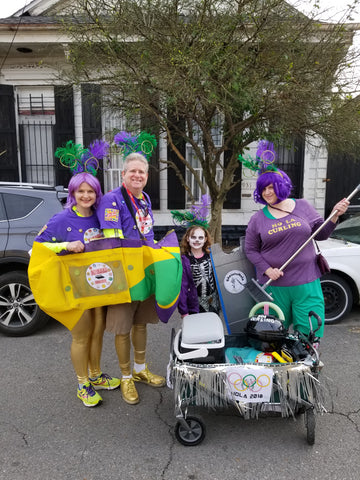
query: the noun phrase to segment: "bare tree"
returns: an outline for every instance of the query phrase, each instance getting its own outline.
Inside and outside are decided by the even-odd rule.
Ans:
[[[65,21],[65,27],[73,40],[70,49],[71,76],[74,82],[97,81],[112,93],[108,97],[108,108],[120,109],[131,116],[141,111],[154,118],[178,158],[194,176],[204,194],[208,186],[212,202],[210,229],[216,241],[221,242],[222,208],[228,192],[236,185],[235,174],[239,168],[238,153],[244,153],[251,142],[261,138],[284,142],[297,136],[309,138],[320,135],[328,143],[336,137],[335,145],[340,151],[357,144],[359,135],[359,110],[354,105],[345,70],[351,69],[356,53],[348,54],[354,29],[343,22],[332,24],[317,22],[314,15],[306,16],[282,0],[162,0],[76,0],[72,21]],[[177,137],[190,144],[203,170],[204,183],[177,146]],[[221,121],[222,145],[215,142],[213,134],[214,123]],[[175,169],[184,188],[188,188],[176,162],[159,159]],[[216,178],[219,167],[222,171],[221,182]]]

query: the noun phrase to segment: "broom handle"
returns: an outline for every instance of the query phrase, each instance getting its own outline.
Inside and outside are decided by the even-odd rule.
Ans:
[[[278,270],[283,271],[292,260],[310,243],[325,226],[333,217],[337,214],[338,210],[334,210],[330,215],[316,231],[302,244],[299,248]],[[346,200],[350,201],[356,193],[360,191],[360,183],[353,191],[346,199]],[[263,288],[266,288],[272,281],[272,279],[269,279],[263,286]]]

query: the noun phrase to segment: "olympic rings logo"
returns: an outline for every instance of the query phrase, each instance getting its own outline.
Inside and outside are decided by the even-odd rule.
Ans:
[[[99,163],[98,159],[93,156],[89,157],[85,162],[82,162],[72,154],[63,154],[59,159],[61,165],[65,167],[70,169],[75,172],[78,173],[84,172],[94,174],[99,168]],[[73,163],[69,165],[66,160],[68,160]],[[65,156],[65,160],[64,159]]]
[[[229,383],[236,391],[241,392],[250,391],[253,393],[258,393],[261,389],[269,386],[271,382],[271,378],[266,374],[262,374],[257,377],[253,374],[248,374],[243,376],[236,372],[232,372],[227,375],[227,379]]]

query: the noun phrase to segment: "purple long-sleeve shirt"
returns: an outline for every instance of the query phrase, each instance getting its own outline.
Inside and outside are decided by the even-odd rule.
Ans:
[[[269,267],[278,268],[282,266],[319,227],[324,221],[312,205],[304,199],[296,199],[293,212],[279,219],[274,218],[269,212],[267,207],[255,213],[250,220],[246,231],[245,242],[245,253],[256,269],[258,281],[263,284],[269,279],[264,273]],[[312,282],[321,276],[316,260],[316,252],[312,241],[291,261],[284,271],[284,275],[277,280],[272,282],[272,286],[294,286]],[[316,236],[316,240],[322,240],[327,239],[337,225],[330,221],[324,227]]]
[[[73,210],[67,208],[62,211],[54,215],[46,224],[35,239],[35,241],[40,243],[47,242],[55,243],[64,242],[71,242],[80,240],[82,243],[87,244],[93,239],[101,237],[100,225],[97,217],[95,213],[88,217],[83,217],[76,214]]]
[[[198,295],[196,287],[193,278],[189,256],[183,254],[181,258],[182,260],[183,271],[182,280],[181,291],[179,296],[178,307],[179,313],[182,315],[195,313],[199,313],[199,306]]]
[[[117,229],[121,230],[125,238],[138,239],[140,238],[139,230],[136,226],[133,218],[126,204],[121,191],[121,186],[109,192],[103,196],[97,209],[97,215],[102,229]],[[137,206],[137,209],[131,204],[139,227],[143,236],[148,240],[154,240],[154,233],[153,229],[154,219],[152,211],[150,198],[144,191],[143,193],[147,206],[147,211],[146,216],[139,215],[139,212],[143,213],[139,199],[134,196],[134,200]]]

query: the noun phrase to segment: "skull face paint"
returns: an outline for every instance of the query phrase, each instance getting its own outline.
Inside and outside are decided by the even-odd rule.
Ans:
[[[197,250],[199,250],[203,248],[206,240],[206,236],[204,231],[200,228],[196,228],[191,234],[188,238],[188,242],[191,248]]]

